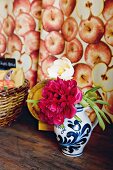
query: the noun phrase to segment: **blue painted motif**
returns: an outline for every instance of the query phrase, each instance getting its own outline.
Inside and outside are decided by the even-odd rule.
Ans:
[[[91,128],[90,124],[86,123],[82,128],[81,123],[83,122],[78,122],[80,121],[76,120],[73,122],[70,120],[69,119],[67,125],[70,129],[70,130],[66,135],[64,138],[63,135],[59,135],[57,137],[58,140],[62,150],[68,150],[69,153],[73,153],[74,151],[79,149],[81,146],[82,145],[86,143],[87,142],[87,138],[90,134],[91,130]],[[64,129],[63,128],[61,134],[65,131],[65,126]],[[61,128],[59,127],[61,126],[57,127],[57,128]]]

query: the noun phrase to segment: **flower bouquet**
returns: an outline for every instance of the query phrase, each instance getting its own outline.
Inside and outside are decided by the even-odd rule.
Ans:
[[[91,136],[87,134],[88,132],[92,131],[94,125],[89,120],[89,118],[81,116],[79,116],[80,114],[85,112],[85,116],[87,111],[93,110],[96,116],[95,115],[96,118],[93,123],[96,121],[96,125],[98,122],[100,126],[104,131],[105,127],[105,123],[104,120],[110,123],[109,119],[108,118],[101,108],[101,105],[107,105],[108,103],[102,100],[101,96],[98,91],[99,87],[94,87],[84,92],[77,86],[77,81],[72,79],[73,71],[73,67],[70,61],[66,58],[62,58],[64,59],[59,59],[55,61],[53,65],[48,69],[49,77],[51,77],[51,79],[49,79],[44,82],[42,82],[41,86],[35,95],[38,99],[33,98],[33,94],[28,96],[27,103],[28,101],[28,108],[33,107],[31,108],[35,108],[35,114],[37,114],[37,118],[42,121],[46,123],[54,126],[54,128],[56,132],[56,127],[61,130],[60,131],[60,135],[57,135],[57,139],[59,140],[63,148],[66,152],[62,151],[66,154],[72,152],[74,156],[77,153],[73,153],[73,150],[78,150],[78,147],[81,148],[80,143],[83,143],[89,140],[84,137],[85,136]],[[68,125],[68,132],[66,132],[66,137],[62,138],[62,136],[66,130],[66,126],[65,123],[64,125],[65,119]],[[71,138],[67,139],[68,134],[70,138],[71,136],[75,137],[73,142]],[[67,142],[69,145],[71,140],[71,146],[67,146]],[[81,151],[76,155],[80,155],[82,151]],[[89,108],[89,110],[85,111],[87,110],[84,108]],[[85,119],[85,123],[83,125],[83,123]],[[70,119],[74,119],[73,121]],[[76,148],[75,146],[76,143]]]

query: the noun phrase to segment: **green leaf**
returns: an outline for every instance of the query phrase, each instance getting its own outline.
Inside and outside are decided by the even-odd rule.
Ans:
[[[63,123],[62,125],[61,123],[60,128],[64,129],[65,127]]]
[[[88,98],[91,98],[89,99],[95,102],[97,99],[97,97],[92,96],[92,97],[88,95]]]
[[[74,117],[77,121],[82,122],[82,121],[76,114]]]
[[[101,87],[98,86],[96,87],[94,87],[90,89],[85,92],[85,96],[87,93],[93,92],[95,92]]]
[[[8,90],[8,87],[6,86],[4,86],[4,90]]]
[[[36,105],[37,105],[38,101],[39,100],[33,100],[29,99],[27,100],[26,101],[26,102],[31,103],[33,103],[32,107]]]
[[[80,103],[83,107],[87,107],[89,105],[84,99],[83,97]]]
[[[97,110],[94,109],[95,112],[97,116],[100,127],[104,130],[105,130],[105,124]]]
[[[98,88],[93,88],[89,90],[85,93],[85,95],[84,96],[88,98],[90,98],[90,100],[95,101],[99,98],[99,97],[96,92],[95,90]]]
[[[98,121],[100,126],[103,130],[105,129],[105,125],[104,122],[101,117],[97,110],[95,108],[93,104],[94,103],[90,103],[91,108],[94,110],[97,116]]]
[[[94,107],[101,115],[110,125],[110,122],[103,111],[97,106],[94,106]]]
[[[98,97],[96,92],[90,92],[84,95],[87,97],[94,98],[97,98]]]
[[[96,103],[98,103],[104,105],[109,105],[109,103],[105,101],[101,100],[96,100],[95,104]]]
[[[102,110],[100,110],[100,109],[95,103],[85,96],[84,97],[83,96],[84,100],[88,101],[86,102],[89,103],[90,107],[94,110],[97,116],[99,123],[99,124],[102,128],[102,129],[106,128],[104,127],[105,125],[101,117],[101,116],[109,123],[110,123],[108,119]]]

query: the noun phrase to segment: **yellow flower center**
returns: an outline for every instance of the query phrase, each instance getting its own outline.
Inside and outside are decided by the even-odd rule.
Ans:
[[[64,64],[63,67],[59,68],[58,73],[58,75],[63,75],[61,74],[67,70],[65,69],[69,69],[70,68],[68,64]]]

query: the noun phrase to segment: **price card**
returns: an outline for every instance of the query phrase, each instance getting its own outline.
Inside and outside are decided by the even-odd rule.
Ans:
[[[0,58],[0,70],[7,70],[11,68],[16,68],[16,60],[13,58]]]

